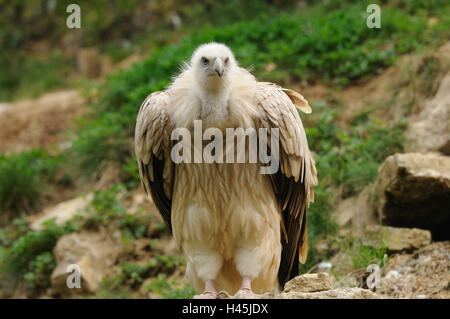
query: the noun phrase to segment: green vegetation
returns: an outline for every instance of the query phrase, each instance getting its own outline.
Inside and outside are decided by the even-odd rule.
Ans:
[[[26,3],[10,3],[0,0],[0,45],[3,49],[0,53],[0,66],[3,71],[0,75],[0,100],[16,98],[20,96],[33,96],[54,88],[64,87],[74,83],[76,59],[74,52],[81,47],[96,47],[116,61],[122,59],[134,51],[156,49],[153,58],[165,60],[163,70],[175,73],[179,64],[197,44],[208,41],[223,41],[233,48],[244,66],[254,65],[259,76],[270,80],[305,79],[312,81],[322,79],[345,85],[352,80],[374,75],[392,63],[398,55],[426,46],[436,46],[449,37],[450,23],[448,1],[397,0],[381,1],[382,13],[382,29],[367,29],[365,22],[366,8],[370,1],[334,1],[313,3],[304,8],[298,8],[296,1],[282,0],[269,2],[253,0],[243,2],[236,0],[224,2],[190,0],[182,3],[175,1],[153,4],[143,0],[123,1],[81,1],[83,27],[78,30],[66,28],[65,21],[67,15],[66,8],[70,1],[58,1],[49,6],[45,0]],[[182,23],[178,29],[170,22],[175,12]],[[264,66],[271,62],[276,63],[278,69],[268,72],[264,71]],[[427,25],[430,17],[438,18],[436,25]],[[157,69],[156,74],[146,75],[159,83]],[[174,41],[183,35],[187,36],[172,48]],[[171,51],[176,55],[171,54],[165,59],[165,54]],[[139,81],[139,86],[149,81]]]
[[[364,269],[368,266],[372,264],[377,264],[381,267],[385,266],[386,259],[385,255],[387,254],[387,249],[384,247],[378,248],[374,248],[370,246],[365,245],[359,241],[354,241],[349,248],[346,249],[346,252],[351,258],[354,269],[359,269],[364,268]]]
[[[159,274],[156,278],[151,281],[145,288],[147,291],[156,293],[160,295],[164,299],[190,299],[194,296],[195,292],[193,288],[186,284],[179,288],[178,283],[173,279],[170,283],[165,274]]]
[[[12,1],[0,1],[0,70],[0,100],[12,100],[21,97],[32,97],[52,89],[67,87],[76,83],[76,50],[82,47],[95,47],[116,62],[137,51],[146,51],[156,46],[166,45],[182,35],[205,25],[224,25],[238,21],[248,21],[250,17],[258,16],[264,12],[275,12],[277,7],[288,8],[294,4],[289,1],[278,1],[270,4],[264,1],[252,0],[243,2],[238,0],[223,2],[191,0],[187,1],[167,1],[151,3],[146,0],[126,0],[110,1],[106,0],[88,1],[78,1],[82,16],[82,29],[70,29],[65,26],[68,15],[65,8],[74,1],[64,0],[49,3],[47,0],[23,1],[10,2]],[[174,12],[181,20],[182,24],[180,28],[175,28],[170,21]]]
[[[147,233],[148,226],[152,221],[153,216],[141,210],[129,213],[122,203],[127,195],[125,186],[118,184],[106,190],[95,190],[93,199],[86,211],[72,221],[76,222],[80,228],[89,229],[97,229],[100,227],[110,226],[119,228],[122,232],[123,239],[126,241],[141,238]]]
[[[403,131],[406,125],[404,121],[388,125],[368,118],[367,112],[357,116],[353,121],[353,126],[344,131],[336,125],[337,109],[331,108],[325,103],[317,103],[313,108],[318,114],[318,120],[314,125],[306,129],[309,143],[317,158],[317,164],[322,186],[324,185],[338,187],[343,187],[343,196],[347,197],[361,191],[363,187],[376,178],[378,167],[386,157],[394,153],[402,151]]]
[[[33,259],[30,263],[28,268],[29,272],[24,275],[24,279],[30,284],[30,288],[35,291],[40,289],[44,289],[50,286],[50,277],[53,270],[56,266],[55,260],[51,252],[44,252]]]
[[[186,296],[192,297],[193,293],[192,288],[186,285],[181,288],[174,288],[175,281],[168,282],[167,276],[172,274],[177,268],[181,266],[183,262],[180,257],[171,255],[156,255],[151,261],[146,264],[142,265],[134,263],[123,263],[117,271],[115,275],[107,277],[102,280],[101,287],[100,297],[109,298],[129,298],[131,293],[139,291],[141,293],[155,292],[165,298],[182,298]],[[140,287],[144,284],[144,292]]]
[[[136,288],[147,278],[154,277],[161,273],[170,275],[174,272],[176,268],[182,264],[182,260],[180,257],[171,255],[163,256],[157,255],[148,263],[142,266],[137,264],[124,263],[121,268],[119,272],[118,277],[121,282],[127,282],[132,288]]]
[[[34,151],[25,152],[7,156],[0,154],[0,213],[4,215],[6,211],[18,212],[22,210],[29,211],[35,208],[39,203],[40,198],[46,185],[51,182],[54,174],[60,165],[63,156],[52,156],[41,150],[32,150]]]
[[[63,57],[60,50],[55,50],[50,53],[48,57],[43,58],[41,57],[29,58],[24,54],[19,53],[12,60],[10,56],[5,56],[4,53],[0,53],[0,66],[2,69],[2,73],[0,73],[0,100],[11,100],[18,96],[35,97],[45,92],[55,88],[68,87],[67,75],[71,72],[74,66],[74,62],[69,61]]]
[[[15,287],[18,281],[24,279],[28,284],[28,293],[32,295],[44,290],[50,285],[50,276],[56,264],[51,251],[60,237],[83,229],[92,230],[103,228],[121,229],[123,243],[130,243],[134,240],[146,236],[160,236],[166,229],[165,225],[152,220],[152,215],[145,213],[141,210],[129,213],[123,204],[128,195],[124,186],[120,184],[103,191],[94,191],[94,198],[86,210],[61,226],[56,225],[53,219],[44,222],[44,229],[39,231],[32,231],[27,226],[28,222],[25,218],[15,219],[10,226],[0,229],[0,282],[4,281],[0,288]],[[179,256],[167,255],[156,255],[148,263],[142,266],[130,263],[124,263],[117,276],[104,280],[105,290],[115,291],[118,286],[129,285],[135,289],[144,279],[156,276],[160,273],[171,274],[182,264],[182,260]],[[152,224],[152,231],[148,233],[149,224]]]
[[[28,281],[32,290],[36,290],[46,288],[49,284],[50,275],[55,265],[53,257],[51,253],[59,237],[77,230],[73,224],[68,223],[63,226],[59,226],[55,225],[54,220],[47,221],[43,230],[37,231],[25,230],[23,220],[16,220],[13,224],[11,229],[3,229],[0,238],[2,241],[0,248],[0,282],[6,285],[14,285],[18,280],[23,279]]]
[[[28,221],[24,218],[17,218],[12,221],[8,227],[0,228],[0,247],[8,247],[12,245],[12,243],[28,231]]]
[[[99,44],[101,39],[109,39],[119,36],[125,36],[126,28],[118,28],[118,25],[130,24],[135,13],[139,12],[139,7],[145,1],[109,1],[105,0],[95,1],[79,1],[78,3],[82,9],[83,28],[79,30],[67,29],[66,24],[67,14],[66,7],[73,2],[66,0],[51,2],[41,0],[28,2],[20,1],[2,1],[0,3],[0,45],[2,49],[0,53],[0,100],[8,100],[23,96],[30,97],[44,92],[48,90],[68,86],[71,82],[67,75],[74,73],[75,57],[70,51],[71,47]],[[119,34],[111,34],[116,30],[120,30]]]
[[[402,133],[405,127],[405,122],[395,123],[390,127],[367,117],[367,113],[362,114],[354,119],[353,124],[348,130],[344,131],[336,125],[337,109],[329,107],[326,103],[318,103],[312,107],[317,114],[318,118],[314,124],[306,129],[309,144],[312,150],[317,163],[317,169],[319,173],[319,185],[315,189],[315,201],[310,207],[308,213],[308,229],[310,248],[309,257],[306,264],[300,266],[302,272],[309,271],[320,260],[330,256],[319,256],[314,246],[319,240],[336,234],[337,227],[331,217],[333,199],[337,201],[336,195],[346,197],[356,194],[365,186],[376,179],[379,167],[386,157],[394,153],[402,151]]]

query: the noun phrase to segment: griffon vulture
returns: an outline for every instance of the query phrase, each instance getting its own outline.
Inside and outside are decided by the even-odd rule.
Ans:
[[[150,94],[141,105],[137,118],[135,134],[135,148],[141,180],[146,193],[150,195],[172,233],[178,247],[187,261],[186,276],[198,293],[195,298],[217,298],[220,290],[235,294],[242,298],[256,298],[267,292],[277,292],[290,279],[298,274],[298,262],[305,262],[307,255],[307,208],[313,200],[313,186],[317,184],[317,174],[313,157],[308,147],[306,136],[297,108],[307,113],[311,112],[308,102],[298,93],[267,82],[258,82],[248,70],[239,67],[231,50],[223,44],[211,43],[199,46],[166,90]],[[223,133],[229,128],[253,129],[258,132],[267,131],[268,135],[277,133],[279,150],[272,144],[274,140],[257,135],[259,148],[269,147],[272,160],[278,160],[277,170],[268,174],[260,170],[268,164],[259,160],[255,163],[248,160],[253,150],[245,143],[245,161],[231,163],[224,160],[231,147],[232,157],[239,152],[234,150],[234,136],[226,144],[226,152],[215,148],[213,161],[199,161],[188,152],[196,153],[196,142],[190,143],[185,136],[184,161],[174,162],[172,150],[178,142],[174,132],[176,128],[182,128],[195,135],[194,121],[201,121],[201,134],[211,127],[215,133],[206,138],[202,137],[201,146],[208,145],[214,134]]]

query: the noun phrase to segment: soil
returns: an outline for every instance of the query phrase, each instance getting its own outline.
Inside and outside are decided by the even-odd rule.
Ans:
[[[50,152],[66,147],[64,144],[69,143],[71,138],[66,134],[67,130],[74,129],[75,125],[74,121],[88,112],[85,100],[77,90],[68,90],[45,94],[37,99],[31,100],[24,100],[4,105],[0,110],[0,154],[5,154],[25,151],[37,148],[41,148]]]

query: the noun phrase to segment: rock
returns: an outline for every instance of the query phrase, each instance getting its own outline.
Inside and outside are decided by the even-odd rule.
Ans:
[[[299,276],[297,276],[286,283],[283,292],[300,292],[305,293],[329,290],[333,289],[333,279],[331,275],[325,272],[318,273],[306,274]]]
[[[349,231],[353,234],[360,233],[362,230],[362,226],[367,225],[377,224],[378,222],[376,214],[376,206],[374,203],[375,192],[374,185],[372,183],[366,187],[357,195],[346,199],[340,202],[337,208],[333,213],[335,219],[340,228],[344,233]]]
[[[390,270],[386,275],[384,278],[384,279],[389,280],[393,278],[393,279],[397,279],[401,276],[399,272],[395,270]]]
[[[378,299],[382,298],[382,297],[371,291],[367,289],[357,288],[338,288],[338,289],[316,292],[299,292],[295,291],[289,292],[283,292],[275,297],[275,299]]]
[[[415,120],[414,119],[405,133],[405,150],[409,152],[414,151],[422,152],[433,151],[438,151],[450,156],[450,72],[442,80],[434,98],[426,103],[423,109]]]
[[[51,276],[52,288],[62,296],[71,296],[77,294],[94,293],[98,290],[99,284],[104,276],[108,275],[118,256],[121,246],[109,237],[100,233],[86,232],[80,233],[73,233],[59,239],[56,246],[53,251],[57,264]],[[66,267],[71,264],[76,264],[80,267],[81,275],[81,289],[73,288],[68,288],[66,282],[69,274]]]
[[[442,241],[430,244],[410,253],[397,254],[389,259],[383,270],[386,275],[381,278],[381,287],[376,289],[376,293],[393,298],[416,298],[420,299],[424,297],[428,299],[433,298],[446,299],[450,298],[450,241]]]
[[[366,233],[363,240],[364,244],[374,247],[379,247],[381,243],[387,247],[388,251],[393,252],[410,251],[418,249],[431,243],[431,235],[430,231],[416,228],[401,228],[386,226],[371,225],[366,227]]]
[[[55,224],[59,225],[63,225],[67,221],[71,220],[76,214],[84,212],[83,211],[91,201],[93,197],[92,193],[85,196],[79,197],[66,201],[60,203],[52,207],[46,209],[41,213],[29,217],[31,230],[42,230],[44,222],[50,219],[55,218]]]
[[[450,157],[432,153],[423,154],[419,153],[408,153],[389,156],[380,168],[377,182],[378,204],[378,213],[382,220],[382,224],[401,227],[415,227],[431,230],[434,239],[439,240],[449,238],[448,226],[450,222]]]

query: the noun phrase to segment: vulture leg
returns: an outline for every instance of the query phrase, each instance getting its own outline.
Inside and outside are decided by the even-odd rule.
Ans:
[[[214,280],[206,280],[205,285],[205,289],[203,293],[198,295],[196,295],[192,298],[195,299],[216,299],[217,297],[217,292],[215,288]]]
[[[251,279],[248,277],[243,277],[241,286],[238,292],[234,295],[234,299],[264,299],[273,297],[274,294],[270,292],[262,294],[257,294],[252,291],[251,284]]]
[[[235,299],[258,299],[262,298],[262,295],[255,294],[252,290],[251,285],[251,279],[248,277],[243,277],[241,286],[239,290],[234,296]]]

